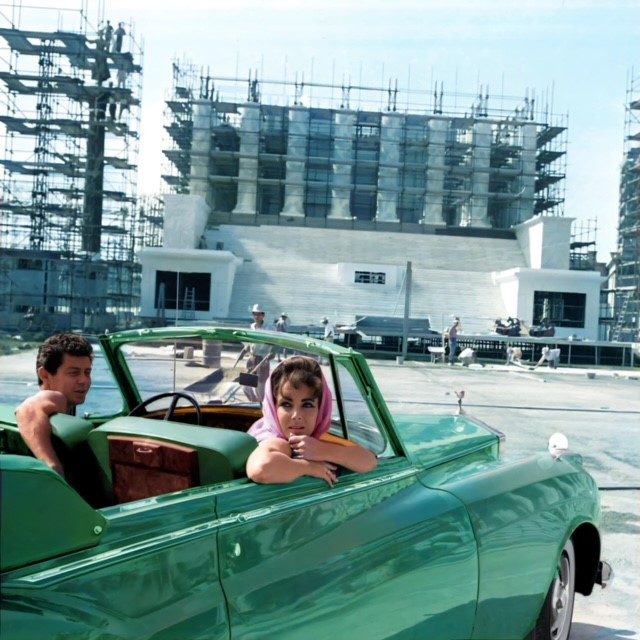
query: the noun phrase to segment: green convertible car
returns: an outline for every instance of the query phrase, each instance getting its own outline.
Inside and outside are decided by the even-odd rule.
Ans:
[[[329,343],[287,334],[229,328],[179,327],[122,332],[102,336],[94,364],[94,383],[81,416],[53,415],[54,443],[64,467],[66,479],[30,455],[16,427],[15,402],[0,407],[1,526],[1,585],[0,638],[5,639],[276,639],[506,639],[567,640],[570,632],[575,591],[589,596],[595,584],[607,585],[612,570],[601,558],[599,489],[576,455],[552,451],[521,459],[501,459],[502,434],[467,415],[391,414],[361,353]],[[332,435],[364,445],[379,458],[376,470],[364,474],[342,471],[335,486],[308,476],[287,484],[256,484],[246,477],[246,460],[258,443],[246,430],[261,416],[259,372],[247,368],[253,352],[269,368],[293,354],[308,354],[320,362],[333,393]]]

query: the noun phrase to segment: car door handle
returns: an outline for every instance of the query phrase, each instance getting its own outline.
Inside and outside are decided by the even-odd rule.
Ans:
[[[263,508],[250,511],[246,512],[238,515],[238,521],[243,522],[249,521],[267,516],[273,512],[273,508]]]

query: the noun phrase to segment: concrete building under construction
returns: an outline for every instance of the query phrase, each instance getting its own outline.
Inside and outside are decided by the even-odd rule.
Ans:
[[[141,316],[150,322],[246,321],[251,304],[258,303],[272,315],[284,306],[297,327],[309,327],[328,311],[336,323],[354,327],[399,316],[398,299],[411,288],[411,314],[437,330],[446,327],[453,312],[464,316],[466,332],[489,333],[496,318],[518,317],[532,325],[554,324],[556,337],[598,339],[601,274],[595,270],[595,242],[587,237],[571,241],[572,218],[564,218],[567,116],[552,113],[547,100],[529,91],[519,98],[490,95],[486,86],[471,94],[445,92],[442,82],[427,91],[399,88],[393,80],[385,87],[259,78],[253,71],[244,78],[213,76],[184,61],[173,63],[173,92],[166,104],[167,164],[164,180],[176,194],[165,197],[165,246],[142,251]]]
[[[3,327],[47,331],[72,328],[99,331],[127,324],[139,298],[139,267],[134,254],[143,242],[152,244],[157,227],[146,208],[140,208],[136,194],[142,55],[131,24],[120,23],[116,28],[101,15],[92,23],[87,12],[89,3],[85,0],[77,11],[60,11],[57,30],[31,30],[29,7],[15,6],[2,15],[7,21],[0,25],[1,56],[8,64],[0,71],[2,154],[0,161],[2,192],[0,202],[0,317]]]
[[[348,86],[314,82],[210,77],[188,64],[175,63],[173,96],[167,103],[167,128],[173,145],[164,152],[171,163],[164,179],[175,192],[202,196],[211,208],[214,222],[328,226],[370,229],[379,228],[416,233],[429,232],[436,228],[505,230],[536,215],[563,215],[566,141],[566,117],[549,114],[547,105],[532,94],[517,98],[490,96],[482,86],[477,94],[446,93],[441,82],[428,92],[398,90],[397,83],[388,87]]]
[[[640,342],[640,256],[639,252],[640,238],[640,76],[632,70],[629,75],[625,103],[625,122],[624,155],[621,168],[617,250],[613,257],[610,276],[610,303],[614,311],[611,335],[612,340]]]
[[[5,104],[0,215],[0,315],[6,327],[105,329],[126,326],[139,306],[142,322],[230,320],[244,316],[251,303],[284,301],[303,323],[316,317],[320,306],[348,322],[361,315],[396,315],[398,294],[405,285],[409,256],[413,254],[414,287],[422,292],[413,307],[423,317],[444,317],[454,309],[467,314],[467,327],[480,332],[491,326],[487,318],[514,315],[535,324],[551,319],[566,337],[578,331],[590,339],[598,338],[599,274],[595,273],[594,241],[570,242],[571,218],[563,218],[568,118],[552,113],[547,98],[528,90],[524,96],[491,95],[485,86],[472,93],[448,92],[437,82],[429,91],[399,88],[394,80],[384,87],[296,80],[213,76],[187,63],[174,62],[172,95],[166,104],[167,166],[164,177],[172,192],[169,233],[163,252],[157,252],[162,221],[158,208],[140,207],[135,190],[142,55],[129,24],[119,42],[104,15],[90,25],[84,6],[75,29],[27,31],[15,19],[0,29],[9,69],[0,73]],[[322,300],[297,293],[286,275],[300,272],[317,279],[313,291],[322,292]],[[291,248],[293,238],[304,251],[297,258]]]

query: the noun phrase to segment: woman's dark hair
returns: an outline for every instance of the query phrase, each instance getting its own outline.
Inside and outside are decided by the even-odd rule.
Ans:
[[[286,382],[290,383],[294,388],[298,389],[303,385],[307,386],[313,390],[315,399],[321,400],[323,387],[322,370],[318,362],[311,358],[306,356],[293,356],[284,360],[273,372],[271,376],[272,392],[274,401],[277,401],[279,390]]]
[[[93,361],[93,348],[89,342],[83,337],[75,334],[61,333],[52,336],[43,342],[38,351],[36,363],[36,372],[42,367],[51,374],[54,375],[61,365],[65,354],[77,357],[88,357]],[[38,375],[38,384],[42,386],[42,381]]]

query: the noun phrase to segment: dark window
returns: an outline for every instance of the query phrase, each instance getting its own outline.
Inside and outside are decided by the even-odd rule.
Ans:
[[[237,176],[239,172],[239,162],[237,158],[215,157],[212,163],[211,168],[212,175],[223,176]]]
[[[425,188],[426,184],[426,178],[425,171],[420,169],[414,170],[406,169],[402,174],[403,186],[407,188]]]
[[[283,204],[284,187],[280,185],[260,185],[258,191],[258,213],[262,215],[276,215],[282,210]]]
[[[552,325],[558,327],[585,328],[585,320],[586,294],[561,292],[534,291],[534,304],[533,321],[534,325],[541,324],[545,319]]]
[[[326,111],[312,110],[309,125],[309,130],[311,135],[330,136],[332,128],[331,112]]]
[[[376,185],[378,181],[378,171],[377,166],[356,165],[353,171],[353,177],[355,185]]]
[[[379,150],[380,144],[378,139],[360,138],[353,141],[354,156],[356,161],[366,161],[377,162],[379,158]]]
[[[372,220],[374,219],[377,207],[376,200],[376,192],[353,191],[351,195],[351,209],[352,215],[356,217],[360,220]]]
[[[386,282],[386,273],[382,272],[355,271],[354,282],[360,284],[379,284],[384,285]]]
[[[403,222],[414,223],[419,222],[423,215],[424,201],[424,197],[420,194],[412,194],[402,193],[398,202],[397,214],[399,219]]]
[[[156,271],[155,308],[163,308],[168,310],[175,309],[193,311],[210,311],[211,273],[192,273],[165,271]],[[179,295],[176,301],[176,291]]]
[[[213,190],[213,197],[215,204],[214,208],[218,211],[225,212],[230,212],[235,208],[237,201],[237,184],[218,184],[216,183]]]
[[[324,161],[309,161],[306,165],[306,180],[313,182],[320,182],[327,185],[331,180],[333,174],[331,165],[328,160]]]
[[[259,177],[261,178],[281,180],[285,178],[285,163],[280,159],[275,162],[260,162],[259,167]]]
[[[424,146],[411,145],[407,144],[405,145],[401,145],[401,160],[408,164],[415,164],[426,165],[427,159],[428,159],[427,148]]]
[[[326,217],[330,211],[331,195],[328,188],[314,188],[308,187],[305,191],[305,212],[308,217]]]
[[[309,145],[308,156],[311,158],[323,157],[327,158],[331,156],[332,148],[332,144],[330,139],[325,139],[313,138],[309,140]]]
[[[287,149],[287,137],[284,132],[277,133],[263,134],[261,140],[260,152],[270,154],[285,154]]]
[[[240,147],[240,138],[238,132],[230,124],[226,123],[215,128],[215,132],[213,138],[214,149],[225,151],[239,151]]]
[[[18,261],[17,268],[20,270],[43,270],[43,263],[41,260],[24,258],[20,258]]]

